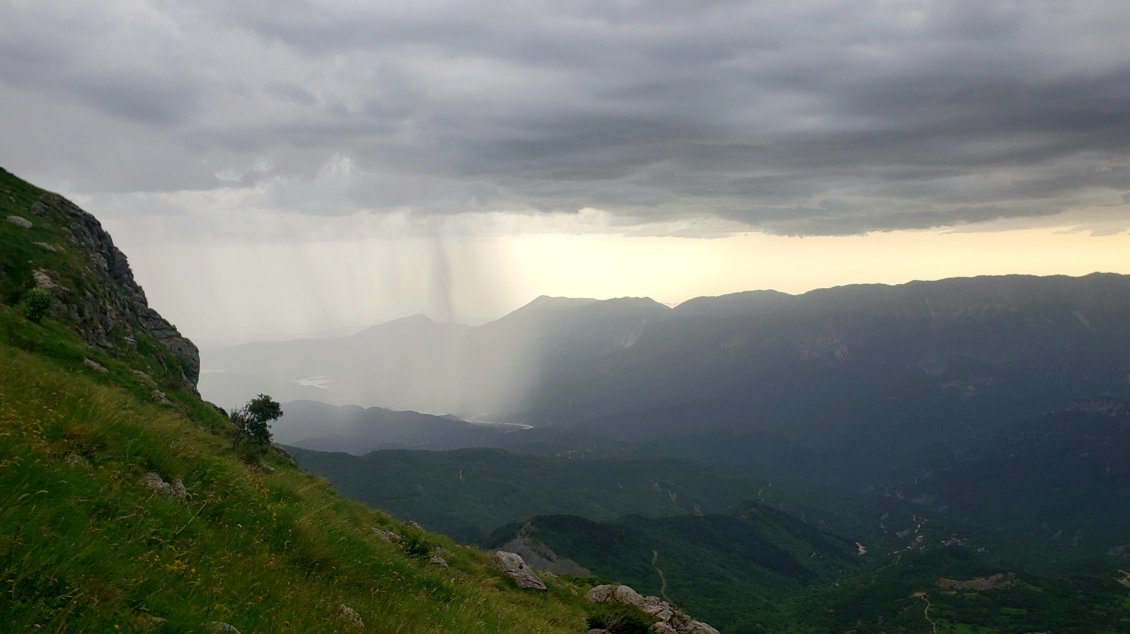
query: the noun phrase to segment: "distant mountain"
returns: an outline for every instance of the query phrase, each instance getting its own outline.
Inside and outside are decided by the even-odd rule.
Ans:
[[[226,407],[240,405],[258,392],[268,392],[282,401],[312,398],[338,404],[377,404],[394,409],[418,409],[425,402],[435,405],[433,412],[453,411],[458,405],[457,391],[463,382],[464,362],[464,337],[470,327],[435,322],[420,314],[364,330],[346,337],[251,343],[204,351],[202,356],[205,370],[221,370],[214,383],[206,380],[203,393]],[[226,380],[226,376],[238,376],[245,394],[239,395]]]
[[[395,448],[443,450],[474,446],[497,446],[505,443],[506,433],[522,430],[518,427],[498,424],[475,424],[450,416],[436,416],[409,411],[397,411],[380,408],[362,408],[355,406],[334,406],[314,401],[295,401],[284,404],[284,416],[272,425],[273,439],[279,443],[307,449],[342,452],[360,455],[379,449],[391,449]]]
[[[702,316],[709,316],[718,318],[737,317],[747,317],[754,314],[780,309],[796,299],[794,295],[772,290],[755,290],[735,293],[712,297],[699,297],[688,300],[675,307],[673,315],[679,318]]]
[[[1072,399],[1103,395],[1130,398],[1130,276],[1096,274],[1080,278],[1011,276],[920,282],[899,286],[865,285],[815,291],[787,299],[772,295],[696,301],[688,316],[649,324],[632,346],[607,354],[585,367],[564,369],[535,390],[521,419],[537,425],[550,424],[593,429],[622,439],[709,442],[703,438],[730,438],[740,446],[751,433],[756,444],[770,438],[816,454],[852,455],[866,462],[892,459],[935,443],[960,442],[1012,420],[1036,415]],[[720,453],[738,457],[733,443],[723,439]]]
[[[511,413],[523,408],[525,395],[564,368],[580,368],[611,352],[633,345],[647,324],[667,317],[670,309],[649,299],[592,300],[541,297],[498,321],[476,328],[455,324],[441,324],[419,315],[376,326],[347,337],[252,343],[203,351],[204,370],[212,372],[204,386],[205,395],[228,407],[239,405],[261,390],[284,400],[313,399],[335,404],[350,404],[476,417]]]

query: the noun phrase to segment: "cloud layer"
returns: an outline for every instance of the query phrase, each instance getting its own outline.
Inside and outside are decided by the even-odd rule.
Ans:
[[[1124,0],[936,2],[921,0],[762,2],[457,2],[210,1],[125,0],[112,3],[8,0],[0,26],[0,161],[13,170],[86,195],[158,196],[171,192],[221,192],[260,209],[314,216],[385,210],[421,216],[503,212],[542,213],[601,209],[616,227],[681,226],[696,218],[714,219],[702,226],[809,235],[965,225],[1003,219],[1100,218],[1107,231],[1126,208],[1130,177],[1130,14]]]

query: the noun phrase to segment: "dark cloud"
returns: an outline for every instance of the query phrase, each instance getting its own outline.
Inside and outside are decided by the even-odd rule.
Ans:
[[[1126,193],[1130,151],[1130,66],[1124,42],[1130,19],[1124,2],[971,2],[810,0],[805,2],[521,2],[463,3],[199,2],[188,6],[134,0],[80,12],[32,2],[8,8],[0,38],[0,116],[27,125],[0,148],[0,161],[93,191],[152,191],[225,187],[274,187],[273,204],[299,213],[347,213],[362,209],[407,209],[420,214],[499,210],[573,211],[601,207],[625,224],[712,215],[772,233],[827,234],[959,225],[1005,218],[1041,218]],[[351,163],[344,191],[320,204],[301,190],[343,156]]]

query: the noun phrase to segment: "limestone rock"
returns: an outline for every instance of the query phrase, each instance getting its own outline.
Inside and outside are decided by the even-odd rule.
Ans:
[[[33,224],[28,220],[20,216],[13,215],[9,215],[6,219],[8,222],[26,229],[32,228]]]
[[[171,488],[173,498],[179,501],[187,501],[189,495],[185,486],[181,478],[177,477],[172,483]]]
[[[108,372],[107,368],[106,368],[97,362],[88,358],[83,361],[84,365],[99,373],[106,373]]]
[[[603,603],[611,601],[613,596],[613,590],[618,586],[608,585],[598,585],[589,590],[586,594],[586,600],[595,603]]]
[[[339,609],[339,616],[346,622],[355,627],[363,629],[365,626],[361,616],[357,611],[345,604],[340,604]]]
[[[126,257],[116,246],[96,218],[57,194],[45,193],[29,207],[31,212],[46,222],[56,223],[69,233],[70,245],[47,245],[57,249],[61,248],[76,255],[81,268],[49,274],[41,269],[33,272],[37,286],[53,293],[59,301],[51,313],[53,317],[70,323],[87,344],[109,350],[115,349],[110,334],[137,339],[142,334],[150,336],[170,351],[175,360],[167,369],[180,375],[186,386],[195,391],[199,375],[199,355],[197,347],[148,305],[144,292],[135,280]],[[77,290],[65,288],[72,280]]]
[[[51,252],[58,252],[59,249],[53,245],[45,242],[33,242],[34,245],[44,250]]]
[[[222,622],[213,622],[208,625],[208,631],[214,634],[241,634],[239,630],[230,624]]]
[[[382,539],[390,543],[396,544],[400,542],[400,537],[397,533],[375,526],[371,528],[375,534]]]
[[[590,589],[586,596],[587,601],[598,603],[614,602],[633,606],[657,620],[652,626],[650,631],[654,634],[719,634],[717,630],[709,625],[695,620],[685,613],[657,597],[651,596],[644,597],[630,587],[622,585],[601,585]]]
[[[173,484],[168,483],[158,474],[154,472],[147,472],[143,477],[143,484],[150,490],[156,493],[159,493],[171,499],[182,502],[186,501],[188,497],[188,492],[180,478],[175,479]]]
[[[56,283],[45,269],[35,269],[33,272],[33,278],[36,284],[36,287],[47,291],[59,290],[64,291],[68,289]]]
[[[502,551],[495,551],[492,556],[493,561],[522,588],[538,590],[543,592],[547,590],[545,585],[530,568],[526,566],[519,554]]]
[[[71,466],[78,467],[89,467],[90,465],[88,461],[80,453],[72,452],[66,455],[64,459],[65,463]]]
[[[151,396],[153,401],[161,405],[171,405],[172,403],[168,398],[166,394],[159,390],[153,390]]]
[[[445,559],[437,555],[434,555],[429,558],[428,565],[434,567],[443,569],[447,569],[449,566]]]

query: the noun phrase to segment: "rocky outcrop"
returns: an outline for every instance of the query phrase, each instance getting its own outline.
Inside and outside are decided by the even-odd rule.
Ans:
[[[528,566],[536,570],[576,577],[588,577],[593,573],[575,561],[557,554],[548,546],[535,537],[535,530],[532,524],[528,522],[518,532],[516,537],[501,546],[500,550],[517,553],[521,556]]]
[[[126,257],[116,246],[96,218],[57,194],[45,193],[29,207],[31,212],[48,226],[54,225],[62,228],[71,244],[66,250],[81,254],[81,270],[56,271],[47,266],[34,271],[34,280],[37,286],[52,293],[58,300],[52,310],[53,317],[70,323],[88,344],[112,351],[120,346],[135,347],[140,334],[149,335],[170,352],[175,361],[169,369],[181,377],[185,385],[195,392],[199,374],[199,355],[197,347],[148,304],[145,294],[134,278]]]
[[[515,553],[500,551],[495,551],[492,555],[493,561],[498,565],[500,569],[513,579],[521,588],[531,589],[543,592],[547,590],[546,586],[536,574],[526,565],[521,556]]]
[[[362,618],[358,612],[346,604],[339,604],[339,617],[347,624],[358,629],[364,629],[365,625]]]
[[[178,502],[184,502],[188,500],[189,495],[181,478],[176,478],[171,484],[167,482],[158,474],[154,472],[147,472],[143,478],[143,485],[154,493],[158,493]]]
[[[654,596],[642,596],[633,589],[624,585],[601,585],[593,588],[585,595],[588,601],[596,603],[619,603],[632,606],[656,620],[651,629],[652,634],[719,634],[718,630],[707,624],[695,620],[681,610]]]

